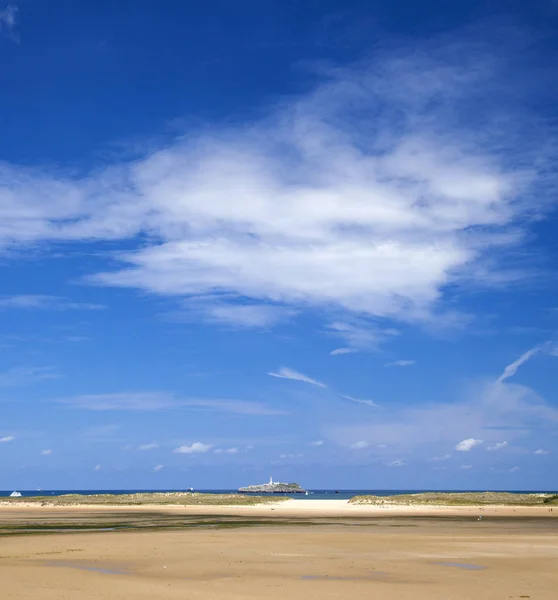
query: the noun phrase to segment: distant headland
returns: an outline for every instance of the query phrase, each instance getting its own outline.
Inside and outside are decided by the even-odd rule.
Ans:
[[[238,493],[301,493],[306,494],[307,492],[296,483],[290,483],[274,482],[271,476],[269,483],[238,488]]]

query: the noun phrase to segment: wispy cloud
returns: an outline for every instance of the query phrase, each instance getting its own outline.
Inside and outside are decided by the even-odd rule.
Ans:
[[[449,459],[453,456],[450,454],[444,454],[446,455],[436,456],[431,458],[430,460],[436,462],[440,461],[444,461]]]
[[[533,453],[536,455],[546,455],[550,454],[550,452],[544,449],[538,449]]]
[[[516,374],[520,366],[524,364],[532,357],[541,351],[542,346],[537,346],[522,354],[519,358],[513,362],[506,366],[503,372],[497,380],[498,383],[502,383],[508,379]]]
[[[414,365],[417,362],[414,360],[398,360],[394,361],[388,362],[383,366],[388,367],[405,367]]]
[[[9,436],[5,436],[0,438],[0,443],[7,443],[11,442],[15,440],[15,436],[11,436],[11,435]]]
[[[395,460],[388,464],[388,466],[393,467],[401,467],[406,466],[406,463],[402,460]]]
[[[370,322],[364,319],[358,319],[354,317],[350,320],[331,322],[328,327],[328,333],[343,340],[347,347],[337,348],[330,352],[330,356],[334,356],[377,349],[380,344],[388,338],[399,334],[398,331],[392,328],[381,328],[376,324]]]
[[[460,442],[455,446],[455,450],[462,452],[468,452],[478,445],[484,444],[482,440],[471,438],[467,438]]]
[[[160,464],[158,465],[157,465],[152,469],[157,472],[162,470],[164,467],[164,465]]]
[[[138,450],[143,451],[147,451],[151,450],[156,449],[159,447],[159,444],[155,443],[148,443],[146,444],[142,444],[138,446]]]
[[[239,453],[239,449],[235,447],[231,447],[231,448],[222,449],[218,448],[214,450],[215,455],[216,454],[225,454],[234,455]]]
[[[6,296],[0,297],[0,310],[18,309],[31,310],[53,310],[57,311],[74,310],[104,310],[107,306],[99,304],[71,301],[62,297],[46,295],[16,295],[14,296]]]
[[[296,459],[303,458],[305,454],[301,453],[284,453],[286,454],[282,454],[278,457],[281,459]]]
[[[372,407],[379,407],[376,403],[371,400],[362,399],[358,399],[347,395],[341,394],[339,394],[339,396],[352,402],[358,404],[360,404]]]
[[[487,446],[485,450],[492,451],[497,451],[508,446],[508,442],[506,441],[501,441],[503,442],[498,442],[492,445]]]
[[[213,447],[211,444],[207,444],[199,442],[193,442],[190,446],[186,445],[181,446],[177,448],[172,452],[182,454],[196,454],[205,453],[209,451]]]
[[[57,379],[61,377],[54,367],[15,367],[1,373],[0,374],[0,387],[15,387],[29,385],[37,381]]]
[[[52,454],[52,450],[50,449],[44,449],[46,450],[42,450],[40,454],[43,456],[48,456]]]
[[[12,5],[8,5],[5,9],[0,10],[0,33],[4,34],[9,38],[16,42],[19,42],[19,37],[15,29],[17,24],[17,16],[18,8]]]
[[[350,445],[350,448],[358,450],[360,449],[364,449],[370,446],[370,443],[367,441],[358,441]]]
[[[343,347],[332,350],[330,353],[331,356],[336,356],[354,353],[356,350],[352,348],[346,347]]]
[[[315,441],[309,442],[309,444],[307,445],[314,447],[320,447],[324,445],[325,441],[323,440],[317,440]]]
[[[324,388],[328,387],[325,384],[292,369],[286,367],[282,367],[276,372],[269,372],[268,375],[278,378],[304,382],[318,387]]]
[[[97,464],[94,468],[93,470],[96,472],[98,472],[102,470],[102,466],[99,464]]]
[[[250,303],[240,304],[233,303],[233,299],[228,303],[222,298],[216,299],[211,297],[204,296],[191,299],[184,303],[182,310],[169,313],[170,317],[176,320],[186,321],[201,320],[234,328],[243,328],[266,329],[288,320],[297,314],[296,310],[279,305]]]
[[[533,85],[521,85],[522,78],[508,75],[522,50],[500,43],[486,45],[458,34],[374,52],[374,59],[349,67],[322,70],[323,81],[305,95],[278,103],[266,118],[185,135],[157,150],[147,148],[141,157],[77,177],[15,165],[3,165],[0,182],[6,193],[0,245],[102,240],[125,242],[126,251],[117,255],[117,266],[88,276],[89,283],[137,289],[176,299],[179,305],[191,297],[235,298],[230,306],[213,308],[204,314],[212,321],[262,326],[271,325],[281,310],[261,308],[267,304],[290,311],[317,309],[340,315],[336,323],[351,323],[354,315],[366,315],[380,336],[386,334],[383,323],[437,321],[451,306],[446,291],[454,284],[477,286],[503,281],[504,250],[521,246],[528,221],[523,214],[544,214],[548,197],[530,191],[544,189],[553,194],[552,174],[545,164],[552,152],[524,124],[547,126],[542,115],[529,119]],[[13,9],[2,11],[4,26],[14,27],[15,17]],[[334,324],[333,329],[346,340],[355,331]],[[491,101],[511,90],[505,103]],[[357,342],[343,344],[343,348],[364,348]],[[474,115],[474,124],[461,118],[463,114]],[[364,343],[377,343],[372,332]],[[514,271],[510,282],[524,276]]]
[[[98,411],[149,411],[172,410],[203,410],[250,415],[286,415],[284,411],[270,407],[258,402],[218,399],[181,398],[167,392],[120,392],[105,394],[88,394],[59,398],[55,401],[78,409]]]

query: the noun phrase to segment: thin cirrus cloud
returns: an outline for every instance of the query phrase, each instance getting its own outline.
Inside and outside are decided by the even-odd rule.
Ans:
[[[278,371],[274,372],[269,372],[268,375],[276,378],[287,379],[307,383],[319,387],[324,388],[328,387],[325,384],[290,368],[282,367]]]
[[[148,443],[146,444],[142,444],[138,446],[138,450],[143,451],[147,451],[159,448],[159,444],[155,443]]]
[[[61,376],[53,366],[46,366],[44,367],[14,367],[6,371],[0,373],[0,388],[5,387],[18,387],[32,384],[38,381],[52,380],[60,378]]]
[[[63,297],[47,295],[16,295],[14,296],[6,296],[0,297],[0,310],[18,309],[23,310],[51,310],[55,311],[78,310],[104,310],[107,306],[99,304],[71,301]]]
[[[416,360],[398,360],[394,361],[388,362],[383,366],[388,367],[406,367],[411,366],[416,364]]]
[[[19,42],[19,37],[16,31],[18,7],[11,5],[7,5],[4,9],[0,10],[0,34],[4,34],[8,38],[15,42]]]
[[[50,449],[44,449],[46,450],[42,450],[40,454],[43,456],[48,456],[52,454],[52,450]]]
[[[5,436],[0,438],[0,443],[7,443],[11,442],[15,440],[15,436],[11,436],[11,435],[9,436]]]
[[[106,394],[89,394],[58,398],[57,402],[77,409],[97,411],[149,411],[172,410],[204,410],[258,416],[275,416],[286,415],[284,411],[270,407],[258,402],[220,399],[213,399],[181,398],[165,392],[121,392]]]
[[[327,385],[319,381],[290,368],[284,367],[275,372],[268,372],[268,375],[280,379],[285,379],[307,383],[311,385],[325,389],[328,389]],[[377,404],[370,400],[353,398],[354,397],[336,392],[333,392],[339,397],[350,401],[357,404],[366,405],[372,407],[377,407]]]
[[[214,452],[216,454],[225,454],[234,455],[239,453],[239,449],[235,447],[231,447],[229,448],[223,449],[219,448],[215,449]]]
[[[543,118],[529,119],[531,86],[522,86],[513,65],[524,50],[501,43],[482,47],[477,40],[457,34],[376,52],[373,60],[347,67],[321,70],[322,82],[306,94],[278,103],[263,119],[190,133],[155,151],[149,149],[137,160],[119,163],[75,178],[14,164],[5,164],[0,172],[0,186],[6,190],[0,246],[102,240],[126,242],[126,250],[116,255],[117,265],[87,276],[90,284],[131,288],[179,300],[204,297],[204,313],[209,321],[260,327],[299,311],[316,309],[369,319],[409,322],[455,320],[445,292],[453,282],[476,287],[520,279],[526,273],[506,271],[505,250],[522,245],[527,213],[543,217],[549,198],[530,190],[552,189],[552,175],[544,166],[549,151],[535,130],[550,132]],[[15,16],[3,10],[4,23],[13,28]],[[235,298],[230,307],[223,307],[227,297]],[[507,92],[505,103],[493,102]],[[462,114],[471,115],[472,122],[463,122]]]

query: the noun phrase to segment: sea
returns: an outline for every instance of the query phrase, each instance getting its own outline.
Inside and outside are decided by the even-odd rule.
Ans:
[[[280,496],[287,496],[303,500],[344,500],[361,495],[368,495],[385,496],[411,494],[431,492],[445,493],[458,492],[484,492],[488,490],[390,490],[356,489],[346,490],[325,489],[308,490],[308,495],[298,493],[292,494],[276,494]],[[60,496],[70,494],[90,495],[103,494],[120,495],[138,493],[186,492],[186,489],[133,489],[129,490],[18,490],[23,497],[52,496]],[[194,492],[212,494],[238,494],[237,490],[227,489],[198,489]],[[552,491],[544,490],[521,491],[513,490],[491,490],[489,491],[516,493],[557,493]],[[0,497],[9,497],[13,490],[0,491]],[[263,494],[242,494],[259,496]]]

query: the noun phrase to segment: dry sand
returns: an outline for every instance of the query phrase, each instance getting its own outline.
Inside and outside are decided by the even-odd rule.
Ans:
[[[343,501],[292,501],[274,506],[250,507],[155,507],[151,512],[144,507],[84,508],[9,507],[0,509],[0,525],[71,520],[87,520],[131,515],[147,519],[200,515],[258,516],[274,523],[291,519],[291,525],[246,527],[230,529],[200,528],[167,531],[54,534],[0,537],[0,578],[2,599],[64,600],[102,598],[107,600],[242,599],[301,599],[464,600],[555,600],[558,596],[558,520],[547,510],[536,508],[461,508],[441,509],[409,507],[405,513],[402,507],[381,508],[352,506]]]

